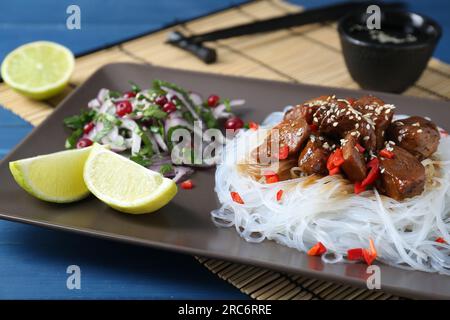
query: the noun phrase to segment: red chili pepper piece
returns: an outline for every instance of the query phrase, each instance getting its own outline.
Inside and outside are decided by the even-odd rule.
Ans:
[[[277,202],[278,201],[280,201],[283,195],[283,190],[279,190],[276,195]]]
[[[378,158],[374,158],[367,163],[367,167],[371,169],[365,179],[361,182],[361,186],[366,187],[373,184],[378,178],[379,176],[379,162]]]
[[[446,242],[444,238],[443,237],[439,237],[437,238],[436,238],[435,242],[442,243],[442,244],[446,244]]]
[[[360,153],[364,153],[365,152],[365,148],[363,147],[358,143],[357,142],[356,147]]]
[[[313,256],[319,256],[323,254],[328,250],[326,248],[321,242],[317,242],[307,253],[308,255]]]
[[[181,187],[184,189],[188,190],[193,188],[194,186],[192,180],[188,179],[190,180],[185,180],[185,181],[181,183]]]
[[[249,129],[254,130],[254,131],[258,130],[259,126],[258,124],[252,121],[251,120],[248,124]]]
[[[265,176],[266,180],[266,183],[269,184],[279,182],[279,178],[277,174],[272,174],[274,175],[267,175]]]
[[[357,194],[358,194],[365,191],[366,190],[366,186],[362,186],[362,183],[360,182],[356,182],[354,185],[354,193]]]
[[[369,250],[365,249],[363,249],[363,255],[364,261],[365,261],[367,265],[371,265],[376,258],[376,255],[371,254],[371,252]]]
[[[289,151],[289,147],[287,146],[280,146],[279,150],[278,159],[280,160],[284,160],[288,158]]]
[[[354,98],[349,97],[345,99],[350,103],[348,104],[353,105],[355,103],[356,99]]]
[[[329,171],[329,175],[331,176],[337,174],[341,173],[340,172],[340,168],[338,167],[336,167],[330,170]]]
[[[344,162],[345,161],[343,157],[342,149],[340,148],[338,148],[330,155],[327,161],[327,169],[330,171],[336,168],[339,168]]]
[[[382,149],[379,153],[380,156],[388,159],[393,159],[394,157],[394,153],[386,149]]]
[[[236,192],[232,192],[230,193],[233,201],[240,204],[244,204],[244,202],[240,195]]]
[[[353,261],[355,261],[363,259],[363,248],[352,248],[354,249],[349,249],[347,252],[347,259]]]
[[[315,124],[310,124],[309,126],[311,131],[316,132],[318,130],[318,126]]]

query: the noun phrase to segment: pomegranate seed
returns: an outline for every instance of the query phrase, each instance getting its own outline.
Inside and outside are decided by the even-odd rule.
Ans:
[[[278,201],[280,201],[283,195],[283,190],[279,190],[276,195],[277,202]]]
[[[217,106],[218,102],[220,101],[220,97],[217,95],[210,95],[207,100],[207,103],[209,107],[213,107]]]
[[[163,95],[160,95],[162,96],[158,96],[155,100],[155,103],[160,106],[163,107],[167,102],[168,104],[168,102],[167,98]]]
[[[85,134],[89,134],[87,133],[91,132],[94,127],[95,126],[93,122],[90,122],[86,124],[85,125],[83,128],[84,135]]]
[[[93,141],[87,138],[82,138],[77,142],[76,147],[78,149],[79,149],[87,147],[93,144]]]
[[[238,117],[232,117],[228,119],[227,120],[225,123],[225,129],[237,130],[244,127],[244,123],[243,120]]]
[[[172,113],[172,112],[176,111],[176,107],[174,103],[170,102],[166,102],[168,103],[165,103],[163,107],[163,111],[167,113]]]
[[[190,180],[187,180],[181,183],[181,188],[188,190],[193,189],[194,186],[192,180],[188,179]]]
[[[125,100],[123,101],[117,102],[116,107],[116,114],[120,117],[122,117],[132,112],[132,105],[129,101]]]
[[[136,93],[131,91],[129,92],[124,93],[123,97],[126,99],[132,98],[136,96]]]

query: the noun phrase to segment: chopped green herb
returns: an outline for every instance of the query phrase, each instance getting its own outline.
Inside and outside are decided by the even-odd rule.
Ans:
[[[83,129],[79,128],[79,129],[74,130],[68,138],[66,139],[65,144],[65,148],[67,149],[71,149],[75,148],[77,143],[79,139],[83,134]]]
[[[91,121],[92,121],[96,114],[97,113],[93,110],[83,110],[80,115],[76,115],[68,117],[63,120],[65,126],[71,129],[78,129],[83,128],[85,124]]]
[[[164,164],[160,166],[159,172],[163,175],[164,175],[172,171],[173,171],[173,166],[170,164]]]
[[[140,154],[138,154],[131,156],[130,159],[131,160],[145,167],[147,167],[151,164],[151,160],[148,158]]]
[[[111,91],[111,89],[108,93],[109,98],[118,98],[122,96],[122,94],[120,92],[116,91]]]
[[[141,89],[137,84],[132,81],[129,81],[130,84],[133,92],[136,93],[140,92],[141,90]]]
[[[144,120],[148,120],[150,118],[160,119],[164,119],[167,117],[167,113],[160,109],[160,107],[156,105],[152,105],[147,108],[148,109],[143,110],[143,116]]]
[[[221,102],[225,105],[225,108],[226,112],[232,113],[230,112],[232,112],[230,103],[230,99],[225,99]]]

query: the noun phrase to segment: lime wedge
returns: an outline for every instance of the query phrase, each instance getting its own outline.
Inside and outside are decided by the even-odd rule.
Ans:
[[[85,162],[92,148],[88,147],[89,148],[70,150],[15,161],[9,163],[10,170],[17,183],[25,190],[32,195],[42,200],[52,202],[63,203],[72,202],[86,197],[89,193],[83,179],[83,170]]]
[[[154,212],[168,203],[174,197],[177,192],[177,185],[170,179],[164,178],[160,173],[149,170],[138,164],[99,145],[95,145],[86,162],[84,170],[84,179],[87,187],[95,196],[116,210],[128,213],[137,214]]]
[[[9,53],[4,60],[1,66],[1,75],[4,81],[10,86],[17,91],[28,97],[39,100],[46,99],[57,94],[62,91],[68,82],[74,68],[74,57],[70,50],[56,43],[44,41],[37,41],[21,46]]]

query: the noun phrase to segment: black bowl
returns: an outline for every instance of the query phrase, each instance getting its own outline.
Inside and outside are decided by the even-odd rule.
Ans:
[[[367,30],[366,23],[368,15],[364,12],[351,13],[340,20],[338,26],[339,35],[346,65],[353,79],[364,89],[400,93],[416,82],[424,70],[441,36],[441,28],[436,22],[429,18],[415,13],[400,11],[388,11],[384,10],[381,14],[381,29],[377,31]]]

